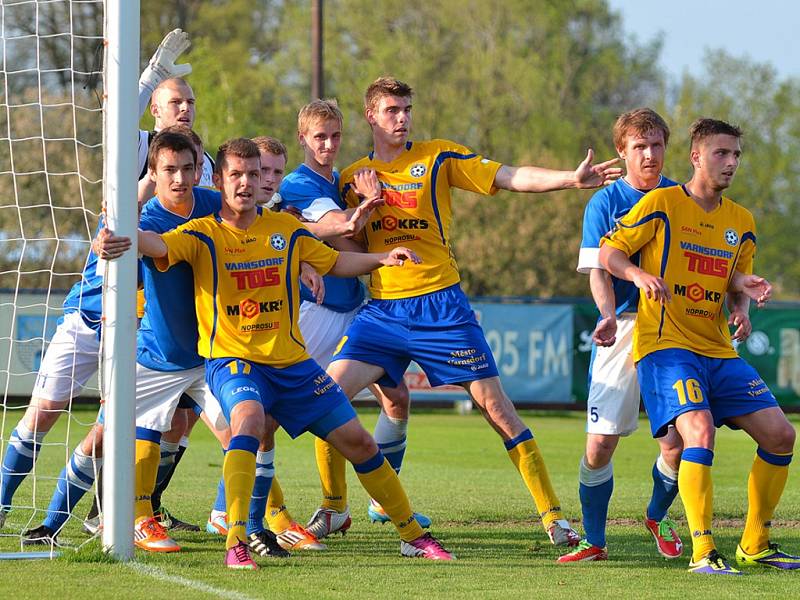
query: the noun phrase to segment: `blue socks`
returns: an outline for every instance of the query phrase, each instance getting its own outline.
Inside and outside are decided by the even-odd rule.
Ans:
[[[60,530],[69,517],[73,509],[87,491],[91,489],[95,479],[95,474],[102,466],[102,458],[94,459],[84,454],[80,448],[76,448],[67,464],[62,471],[60,475],[48,509],[46,518],[43,523],[47,527],[56,532]],[[92,465],[95,460],[97,465]]]
[[[406,449],[406,436],[408,424],[408,419],[398,419],[387,416],[382,410],[376,424],[374,432],[374,438],[379,448],[393,469],[399,474]]]
[[[264,452],[258,451],[256,457],[256,476],[250,503],[248,520],[246,531],[248,536],[254,533],[258,533],[265,530],[263,522],[266,510],[267,501],[270,489],[275,472],[274,465],[274,458],[275,450],[274,449]]]
[[[664,461],[662,456],[659,455],[652,469],[653,487],[653,491],[652,496],[647,508],[647,518],[653,520],[660,521],[664,518],[678,493],[678,472],[674,470]]]
[[[582,509],[583,524],[586,538],[590,544],[602,548],[606,547],[606,524],[609,505],[613,490],[613,471],[612,462],[598,469],[591,469],[585,464],[585,457],[581,459],[579,474],[579,493]]]
[[[37,431],[35,435],[21,420],[11,434],[0,471],[0,507],[10,507],[15,493],[19,486],[27,475],[31,472],[38,455],[43,439],[47,432]]]

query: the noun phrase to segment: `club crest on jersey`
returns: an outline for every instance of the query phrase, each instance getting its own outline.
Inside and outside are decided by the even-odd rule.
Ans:
[[[277,251],[283,251],[286,247],[287,243],[283,235],[279,233],[276,233],[270,236],[270,246]]]
[[[724,232],[724,238],[727,244],[734,247],[738,245],[739,241],[739,237],[735,229],[729,228]]]
[[[426,174],[427,170],[426,166],[421,163],[415,163],[410,167],[409,171],[410,175],[417,178],[422,177]]]

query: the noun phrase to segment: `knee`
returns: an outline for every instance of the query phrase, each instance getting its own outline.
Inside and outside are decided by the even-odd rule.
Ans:
[[[617,439],[607,436],[599,438],[592,437],[587,440],[586,453],[586,465],[591,469],[598,469],[608,464],[611,460],[617,444]]]
[[[783,426],[770,433],[770,448],[766,450],[781,454],[787,454],[793,452],[796,436],[796,432],[793,426],[786,420]]]
[[[659,440],[660,454],[667,465],[676,470],[678,469],[683,449],[683,442],[679,435],[671,429],[669,434]]]

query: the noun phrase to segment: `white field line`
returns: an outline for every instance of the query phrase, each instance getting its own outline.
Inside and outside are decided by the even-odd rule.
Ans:
[[[197,581],[174,575],[170,575],[161,569],[153,566],[135,562],[124,563],[133,570],[161,581],[179,585],[220,598],[228,600],[255,600],[250,597],[232,590],[216,587]]]

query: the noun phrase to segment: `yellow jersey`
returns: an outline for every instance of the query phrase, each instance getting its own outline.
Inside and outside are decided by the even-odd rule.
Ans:
[[[723,309],[725,295],[734,270],[747,274],[751,274],[756,241],[754,219],[749,211],[724,196],[714,211],[706,212],[690,196],[684,186],[655,189],[645,195],[602,241],[630,256],[640,251],[640,265],[642,269],[665,280],[672,294],[672,300],[664,305],[649,299],[640,291],[638,315],[634,335],[634,360],[638,361],[651,352],[667,348],[680,348],[713,358],[732,358],[737,356]]]
[[[198,353],[205,358],[235,357],[281,368],[309,359],[297,322],[299,305],[299,263],[304,260],[322,274],[328,273],[337,260],[338,252],[326,246],[309,232],[296,218],[287,214],[270,212],[259,207],[257,220],[247,229],[242,230],[226,224],[217,214],[192,220],[161,236],[168,248],[168,256],[154,262],[161,271],[184,260],[193,268],[195,304],[199,332]]]
[[[371,272],[369,289],[373,298],[384,299],[408,298],[433,292],[450,286],[460,281],[457,263],[450,246],[450,228],[452,217],[450,188],[454,187],[483,194],[495,194],[494,179],[501,164],[484,158],[463,146],[447,140],[434,140],[421,142],[408,142],[402,154],[391,162],[378,161],[371,154],[351,165],[341,173],[340,182],[342,196],[349,207],[356,207],[361,200],[351,189],[354,172],[362,167],[377,170],[386,203],[374,211],[361,233],[368,252],[385,252],[396,246],[405,246],[416,252],[422,259],[422,264],[414,265],[408,264],[402,269],[383,267]]]

